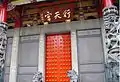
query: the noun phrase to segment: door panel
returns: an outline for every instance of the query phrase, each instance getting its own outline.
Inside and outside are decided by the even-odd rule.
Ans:
[[[88,37],[90,36],[86,37],[78,38],[78,51],[80,62],[78,63],[82,64],[95,63],[103,63],[103,55],[101,42],[101,38],[99,36],[93,37],[95,36]]]
[[[48,35],[46,38],[46,70],[45,74],[46,72],[45,78],[46,82],[68,82],[70,81],[67,75],[67,71],[71,69],[71,44],[70,35],[69,33],[67,34],[58,34]]]
[[[18,52],[19,50],[18,57],[18,66],[17,81],[15,82],[32,82],[32,79],[35,72],[37,72],[38,63],[39,49],[39,35],[33,35],[31,36],[22,36],[20,39],[19,48]]]
[[[78,45],[77,43],[78,49],[79,65],[80,78],[81,82],[105,82],[105,74],[104,70],[105,72],[104,65],[104,57],[102,49],[102,42],[101,42],[102,40],[101,39],[100,30],[96,29],[92,30],[88,30],[80,31],[77,32],[78,41],[77,39]]]

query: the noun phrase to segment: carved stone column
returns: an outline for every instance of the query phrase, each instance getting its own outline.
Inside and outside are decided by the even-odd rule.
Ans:
[[[120,23],[118,15],[118,11],[116,6],[112,5],[112,1],[110,0],[104,0],[105,9],[104,7],[103,11],[103,15],[104,25],[103,30],[104,28],[103,33],[103,38],[105,43],[104,43],[105,59],[106,71],[106,75],[107,81],[105,82],[119,82],[120,73],[119,68],[120,70],[119,66],[120,60]]]
[[[7,33],[7,29],[8,27],[6,23],[0,22],[0,82],[3,82],[4,81],[3,77],[4,79],[4,73],[5,59],[6,51],[7,39],[7,35],[6,37]]]
[[[7,0],[3,0],[1,1],[0,2],[0,82],[4,82],[4,78],[3,80],[4,76],[4,72],[5,60],[6,49],[7,41],[7,32],[8,26],[6,22],[5,24],[6,20],[6,16],[7,8],[6,9],[7,4]]]

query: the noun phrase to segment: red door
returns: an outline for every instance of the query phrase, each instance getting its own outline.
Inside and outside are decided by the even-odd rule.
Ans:
[[[46,38],[46,56],[45,67],[46,65],[45,74],[45,82],[70,82],[70,80],[67,75],[67,71],[71,69],[71,45],[70,34],[68,33],[66,34],[58,34],[48,35]]]

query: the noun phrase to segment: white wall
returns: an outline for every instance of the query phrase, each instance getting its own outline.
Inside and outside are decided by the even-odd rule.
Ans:
[[[62,32],[71,31],[72,29],[76,30],[89,29],[96,28],[100,28],[101,20],[97,19],[93,19],[95,20],[88,20],[78,21],[74,21],[70,23],[59,23],[44,25],[42,25],[34,27],[29,27],[21,28],[20,31],[20,36],[28,35],[39,34],[40,34],[40,32],[48,33],[57,32]],[[8,37],[14,36],[13,35],[13,30],[11,29],[9,30],[8,31]]]
[[[101,25],[100,27],[101,23],[102,25],[101,20],[96,19],[94,20],[88,20],[80,21],[76,21],[69,23],[59,23],[44,25],[34,27],[30,27],[22,28],[20,30],[20,36],[25,36],[30,35],[28,36],[37,35],[43,35],[53,33],[71,32],[77,32],[77,30],[95,29],[101,29]],[[98,78],[102,80],[99,82],[102,82],[104,78],[103,79],[104,75],[104,68],[103,64],[99,64],[101,65],[93,65],[81,66],[81,70],[80,68],[79,71],[80,73],[84,71],[86,71],[86,72],[90,70],[92,71],[95,66],[99,66],[96,68],[95,67],[95,71],[100,72],[99,74],[83,74],[80,79],[81,79],[81,78],[85,80],[80,82],[88,82],[88,79],[85,78],[90,78],[94,76],[96,76],[96,79]],[[8,37],[12,37],[13,35],[13,30],[8,30]],[[104,57],[100,56],[101,58],[95,61],[102,61],[97,63],[103,63],[103,58]],[[78,49],[77,45],[75,48],[74,47],[70,49],[74,49],[72,51],[75,52],[79,52],[77,51]],[[46,46],[44,45],[39,44],[39,50],[40,52],[41,47],[40,49],[40,46],[42,46],[42,48]],[[41,53],[39,52],[39,56],[44,62],[44,58],[42,58],[42,57],[45,57],[40,55]],[[72,45],[76,44],[79,42],[71,41],[73,42]],[[76,65],[78,65],[78,62],[76,62],[75,65],[75,67],[78,67],[80,67]],[[75,36],[77,35],[70,37],[72,38],[77,37]],[[73,61],[78,61],[78,59],[77,58]],[[78,56],[79,53],[77,53],[76,56]],[[79,58],[79,60],[81,61],[83,60],[80,60],[82,58]],[[42,69],[38,67],[38,70]],[[98,47],[99,48],[99,45],[95,45]],[[84,58],[84,56],[82,56],[82,53],[81,56],[82,57]],[[95,82],[96,80],[93,81],[90,82]],[[41,66],[39,67],[43,67],[45,66]],[[39,59],[38,61],[40,61],[40,58]],[[98,36],[101,37],[101,36],[102,35]],[[90,37],[89,41],[91,39]],[[43,41],[45,41],[44,38]],[[38,42],[41,43],[41,41]],[[101,49],[102,47],[102,46],[100,47]],[[102,51],[99,52],[102,53]],[[40,63],[41,62],[37,63],[40,64]],[[84,39],[79,39],[82,40]],[[99,38],[98,41],[100,40]],[[90,55],[85,55],[88,56]],[[85,46],[84,44],[83,46]],[[72,55],[74,55],[73,53]],[[100,76],[102,77],[99,77]]]

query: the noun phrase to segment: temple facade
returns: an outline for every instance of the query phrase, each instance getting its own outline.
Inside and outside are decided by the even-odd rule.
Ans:
[[[106,29],[109,24],[106,20],[110,20],[106,18],[110,14],[108,10],[115,5],[114,7],[116,11],[110,10],[114,12],[117,17],[119,13],[117,9],[118,2],[112,2],[112,0],[105,0],[101,1],[97,0],[96,1],[92,0],[83,1],[75,0],[71,0],[69,1],[41,2],[37,3],[35,2],[28,5],[16,5],[14,9],[8,11],[7,20],[7,25],[5,22],[6,27],[8,27],[8,30],[6,30],[7,37],[6,56],[4,57],[5,61],[1,74],[1,81],[6,82],[119,82],[120,75],[119,68],[120,59],[111,58],[112,53],[106,53],[110,50],[108,49],[109,43],[108,38],[106,38],[107,33]],[[36,81],[39,76],[41,81]],[[99,6],[100,4],[105,5],[100,7]],[[111,1],[108,3],[104,2],[106,1]],[[119,55],[119,49],[117,49],[118,53]],[[105,9],[102,11],[103,7]],[[119,36],[118,34],[114,36]],[[117,45],[119,48],[119,44]],[[108,68],[112,68],[111,70]],[[119,41],[117,38],[118,42],[119,43]],[[102,14],[103,11],[103,16]],[[117,74],[116,72],[117,69]]]

